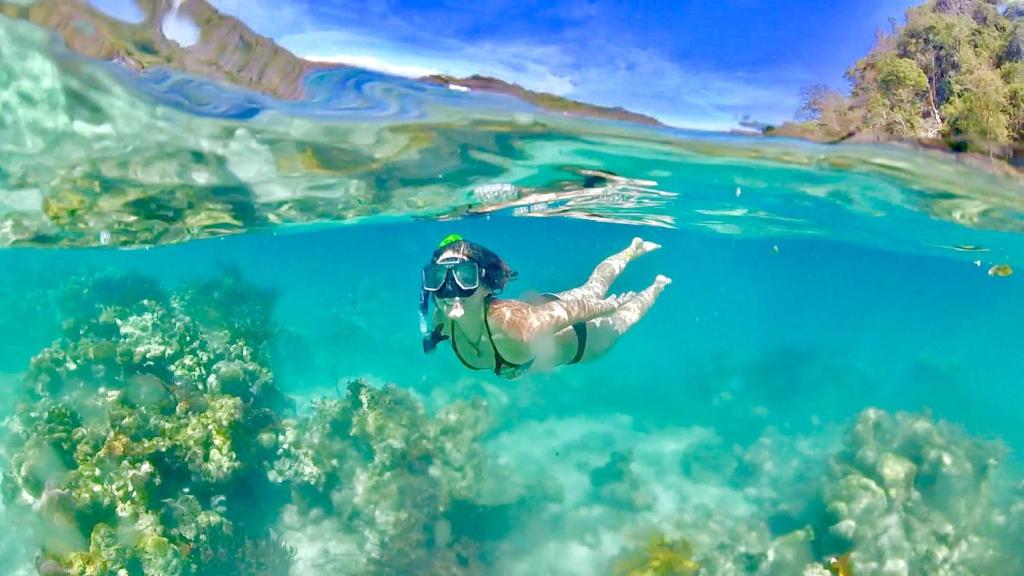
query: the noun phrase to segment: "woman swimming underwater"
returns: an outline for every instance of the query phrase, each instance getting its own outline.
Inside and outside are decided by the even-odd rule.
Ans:
[[[660,248],[658,244],[635,238],[626,249],[607,258],[597,266],[586,283],[581,286],[561,293],[544,295],[535,303],[496,297],[516,275],[498,255],[484,247],[451,234],[441,242],[422,272],[421,319],[425,352],[432,352],[440,341],[450,339],[454,353],[466,367],[475,370],[493,370],[499,377],[514,378],[533,368],[546,368],[592,360],[605,354],[621,336],[643,317],[671,279],[659,275],[651,286],[638,293],[607,295],[611,284],[634,258]],[[427,316],[431,298],[436,306],[429,327]]]

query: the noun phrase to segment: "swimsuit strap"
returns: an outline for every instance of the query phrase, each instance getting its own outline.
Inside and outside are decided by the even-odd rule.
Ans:
[[[457,337],[455,333],[455,324],[454,319],[451,323],[451,338],[452,348],[457,357],[463,365],[472,370],[480,370],[481,368],[474,366],[467,362],[465,358],[462,356],[457,347]]]
[[[586,349],[588,332],[587,326],[587,322],[581,322],[573,325],[572,327],[577,337],[577,351],[573,359],[568,364],[575,364],[580,362],[583,358]]]
[[[502,357],[494,342],[493,335],[487,317],[487,309],[492,297],[488,297],[485,301],[484,318],[485,329],[493,351],[495,363],[494,371],[496,375],[501,375],[507,369],[514,370],[532,365],[532,361],[522,364],[516,364],[509,362]],[[457,339],[455,331],[456,327],[454,319],[451,322],[451,336],[452,348],[456,355],[463,365],[472,370],[479,370],[484,369],[479,367],[471,365],[460,353],[457,346]]]
[[[507,367],[511,369],[515,369],[532,364],[532,361],[521,364],[516,364],[509,362],[502,357],[496,346],[491,329],[489,325],[488,316],[488,306],[494,296],[490,296],[485,300],[484,313],[484,322],[486,331],[493,350],[495,361],[495,366],[494,370],[496,374],[500,374],[503,368]]]

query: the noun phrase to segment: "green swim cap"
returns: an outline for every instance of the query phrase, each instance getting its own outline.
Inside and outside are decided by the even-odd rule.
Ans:
[[[450,244],[463,240],[463,236],[454,233],[447,236],[439,243],[438,248],[442,248]]]

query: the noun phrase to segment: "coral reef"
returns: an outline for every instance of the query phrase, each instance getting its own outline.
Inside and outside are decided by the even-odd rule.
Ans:
[[[32,358],[15,412],[7,419],[0,487],[7,520],[29,527],[38,548],[36,572],[54,575],[282,575],[290,573],[480,574],[488,521],[501,521],[501,509],[478,501],[479,475],[484,453],[480,440],[489,423],[485,402],[453,403],[430,415],[415,396],[393,385],[374,387],[357,380],[339,398],[320,398],[301,416],[277,386],[269,365],[274,295],[244,282],[237,273],[225,269],[215,280],[168,293],[150,279],[134,276],[73,279],[59,299],[62,337]]]
[[[270,365],[275,295],[246,282],[232,270],[222,270],[215,280],[171,290],[140,276],[77,278],[44,299],[55,304],[62,336],[32,358],[0,446],[0,570],[14,574],[171,576],[320,574],[429,575],[522,574],[722,575],[893,576],[1024,573],[1017,549],[1024,536],[1024,485],[1003,462],[1005,449],[927,415],[865,410],[847,430],[822,426],[802,436],[770,426],[720,437],[726,429],[646,427],[623,415],[532,420],[520,412],[495,434],[493,407],[511,401],[492,391],[493,402],[444,399],[436,412],[406,389],[359,380],[299,411],[278,386]],[[6,536],[17,525],[35,553],[34,561]]]
[[[1024,573],[1016,548],[1024,534],[1021,530],[1024,501],[1004,488],[1011,472],[1000,467],[1005,451],[1001,444],[971,437],[952,424],[933,420],[929,414],[891,413],[876,409],[864,410],[845,434],[840,448],[827,457],[822,446],[811,448],[807,438],[783,435],[770,428],[756,441],[732,458],[724,457],[727,480],[758,511],[750,517],[728,519],[705,514],[684,511],[670,523],[678,533],[693,534],[694,559],[710,574],[781,574],[887,576]],[[815,480],[821,461],[827,462],[827,473]],[[819,432],[819,439],[828,439],[829,433]]]
[[[284,490],[267,479],[265,471],[275,453],[258,442],[261,433],[276,430],[289,407],[266,365],[270,295],[240,284],[237,275],[225,274],[220,279],[169,295],[152,282],[138,277],[104,278],[71,282],[62,301],[63,337],[34,357],[25,379],[24,397],[8,421],[2,491],[8,515],[35,530],[40,552],[36,569],[50,574],[223,574],[225,566],[250,566],[245,574],[280,574],[292,555],[269,530]]]
[[[1014,536],[1013,509],[1005,513],[995,491],[996,471],[1004,455],[1002,445],[970,437],[951,424],[933,421],[927,416],[869,410],[863,412],[847,436],[844,447],[833,459],[831,475],[824,488],[824,498],[834,521],[828,530],[851,548],[850,563],[859,575],[926,574],[930,575],[1023,573],[1024,565],[1009,545],[1022,534]]]
[[[481,573],[479,519],[486,517],[490,508],[475,502],[483,453],[479,440],[486,428],[486,414],[481,403],[454,403],[431,417],[411,394],[393,385],[375,388],[354,380],[343,398],[315,400],[307,419],[289,422],[276,442],[279,456],[270,477],[293,486],[294,498],[285,515],[286,537],[309,546],[308,540],[320,540],[322,550],[330,549],[324,538],[349,545],[349,552],[324,552],[304,567],[307,573],[328,573],[345,564],[349,572],[376,574],[458,574]]]
[[[495,446],[517,463],[517,476],[537,467],[541,474],[529,480],[529,490],[550,495],[534,515],[521,517],[518,530],[502,545],[497,571],[508,574],[687,573],[672,564],[682,556],[701,567],[692,573],[720,576],[825,575],[912,576],[938,574],[1024,574],[1016,551],[1024,526],[1024,487],[1015,468],[999,465],[1003,449],[924,414],[890,413],[872,409],[862,412],[849,427],[825,426],[807,435],[794,435],[768,425],[757,438],[743,444],[731,442],[706,428],[636,430],[630,419],[558,420],[519,426],[523,431],[508,434]],[[545,481],[555,483],[556,489],[542,490]],[[640,496],[645,506],[631,504]],[[523,479],[509,478],[510,485]]]

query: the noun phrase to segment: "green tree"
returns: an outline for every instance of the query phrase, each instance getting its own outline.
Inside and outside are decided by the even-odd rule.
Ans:
[[[1024,141],[1024,83],[1018,82],[1007,85],[1006,114],[1010,140],[1017,142]]]
[[[930,118],[938,125],[942,122],[939,110],[951,95],[950,79],[961,67],[963,61],[971,58],[969,39],[970,20],[964,17],[933,12],[925,6],[907,10],[907,25],[901,30],[897,43],[898,53],[913,60],[926,75],[928,83],[928,94],[927,111]]]
[[[944,109],[951,134],[989,142],[1004,143],[1009,140],[1010,124],[1007,112],[1010,107],[1007,88],[999,74],[990,68],[982,67],[957,77],[956,82],[959,86],[957,92]]]
[[[924,105],[928,95],[929,85],[927,76],[913,60],[901,57],[891,50],[873,54],[862,60],[850,71],[849,76],[854,85],[854,99],[864,109],[864,128],[889,136],[916,136],[921,128]]]
[[[820,137],[832,138],[855,131],[868,131],[881,138],[953,135],[977,143],[1024,142],[1024,5],[998,0],[929,0],[907,11],[905,22],[901,27],[891,18],[889,33],[878,32],[873,50],[848,70],[847,77],[851,84],[851,97],[846,99],[836,92],[820,85],[803,90],[803,104],[797,116],[806,121],[803,127]]]
[[[1010,140],[1016,142],[1024,141],[1024,62],[1020,61],[1005,62],[999,70],[1003,81],[1006,86],[1006,114]]]

